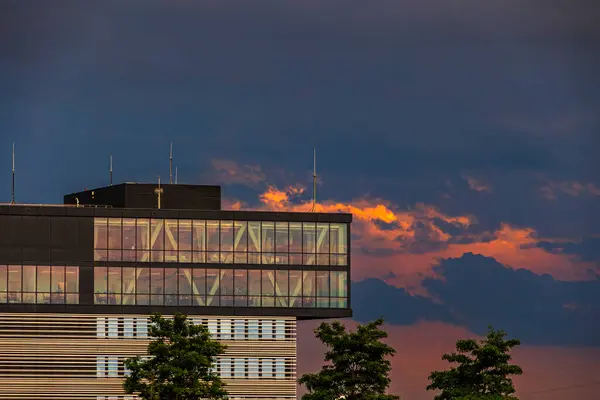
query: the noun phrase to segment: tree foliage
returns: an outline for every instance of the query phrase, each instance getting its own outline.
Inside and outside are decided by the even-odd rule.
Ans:
[[[355,332],[347,332],[345,326],[336,321],[331,324],[323,323],[315,330],[316,337],[328,347],[325,358],[330,364],[324,366],[320,372],[312,374],[306,374],[301,377],[299,382],[307,387],[308,393],[302,396],[302,400],[336,400],[342,398],[348,400],[396,400],[400,397],[386,394],[387,389],[391,381],[389,375],[391,368],[391,364],[387,357],[395,355],[395,350],[380,340],[387,338],[387,333],[380,328],[383,323],[383,318],[364,325],[359,325]]]
[[[130,372],[123,384],[125,392],[129,394],[136,393],[141,399],[150,400],[188,400],[211,399],[226,399],[227,395],[219,376],[211,371],[215,357],[224,352],[225,346],[212,339],[208,329],[202,325],[194,325],[185,315],[178,313],[171,319],[167,319],[158,314],[152,314],[151,319],[150,335],[153,339],[148,346],[148,357],[134,357],[125,361],[125,366]]]
[[[510,352],[513,347],[520,345],[520,341],[516,339],[504,340],[507,334],[501,330],[495,330],[490,326],[486,338],[480,342],[472,339],[457,341],[456,346],[457,352],[444,354],[441,359],[457,365],[447,370],[432,372],[429,377],[431,383],[426,390],[438,390],[442,391],[434,398],[438,400],[519,400],[514,396],[515,388],[510,375],[520,375],[524,372],[519,366],[510,364],[511,357]]]

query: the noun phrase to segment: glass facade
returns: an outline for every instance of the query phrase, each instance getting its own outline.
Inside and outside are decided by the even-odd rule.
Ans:
[[[270,307],[333,308],[347,308],[347,271],[309,271],[278,269],[249,270],[245,269],[137,267],[110,266],[106,267],[94,266],[94,304],[133,305],[188,306]]]
[[[127,218],[95,218],[94,223],[94,261],[127,261],[150,262],[188,263],[252,264],[348,266],[348,223],[284,222],[262,221],[202,220]]]
[[[58,304],[79,304],[79,267],[71,266],[0,265],[0,303]]]

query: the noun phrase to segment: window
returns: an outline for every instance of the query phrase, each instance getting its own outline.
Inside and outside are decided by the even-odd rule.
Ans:
[[[79,267],[23,265],[0,265],[0,303],[59,304],[79,304]]]
[[[122,261],[188,263],[254,264],[348,266],[348,224],[344,223],[311,222],[204,220],[145,218],[94,218],[94,260],[99,261]]]
[[[326,271],[274,269],[261,270],[204,268],[169,268],[111,267],[95,266],[94,271],[95,304],[124,305],[195,306],[253,307],[346,308],[348,292],[347,272],[338,270]],[[36,292],[31,291],[36,278],[38,302],[78,303],[79,275],[78,267],[37,267],[37,274],[33,275],[34,267],[4,266],[0,271],[0,276],[4,276],[4,283],[0,283],[0,295],[4,293],[4,302],[34,301]],[[330,301],[330,297],[341,300]]]

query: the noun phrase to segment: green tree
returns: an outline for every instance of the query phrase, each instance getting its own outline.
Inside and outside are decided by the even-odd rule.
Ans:
[[[312,374],[305,374],[299,379],[299,383],[306,386],[308,393],[302,396],[302,400],[396,400],[400,397],[386,394],[387,389],[391,381],[389,375],[391,368],[391,364],[387,357],[395,355],[395,349],[380,341],[388,336],[386,332],[380,328],[383,323],[383,318],[364,325],[359,325],[355,332],[347,332],[345,326],[337,321],[331,324],[323,323],[315,330],[316,337],[328,347],[325,358],[330,364],[324,366],[320,372]]]
[[[134,357],[125,361],[125,366],[130,372],[123,384],[125,392],[129,394],[136,393],[141,399],[150,400],[188,400],[211,399],[227,399],[227,395],[220,377],[211,371],[216,356],[224,352],[225,346],[212,339],[210,333],[204,325],[194,325],[185,315],[178,313],[171,319],[165,318],[158,314],[152,314],[151,319],[150,335],[153,339],[148,346],[147,357]]]
[[[434,400],[519,400],[514,396],[515,388],[510,375],[521,375],[523,372],[522,368],[516,365],[510,364],[511,357],[510,352],[514,346],[520,346],[520,341],[516,339],[505,340],[506,332],[489,327],[486,338],[480,342],[472,339],[456,341],[457,352],[444,354],[441,359],[457,365],[447,370],[432,372],[429,377],[431,384],[427,386],[427,390],[438,390],[442,392],[436,396]]]

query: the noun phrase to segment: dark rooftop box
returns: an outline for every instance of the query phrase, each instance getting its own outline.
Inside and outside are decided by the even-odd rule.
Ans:
[[[133,208],[154,209],[158,207],[159,196],[156,191],[158,184],[130,183],[123,183],[116,185],[110,186],[64,195],[64,204],[72,204],[106,206],[117,208]],[[166,184],[160,186],[161,190],[160,197],[160,209],[187,210],[221,210],[221,186],[199,185]]]

